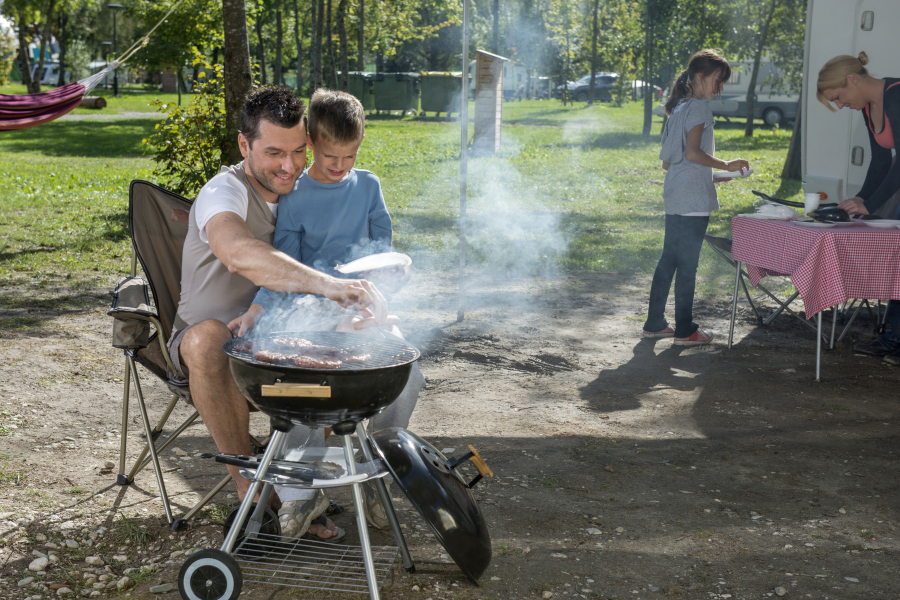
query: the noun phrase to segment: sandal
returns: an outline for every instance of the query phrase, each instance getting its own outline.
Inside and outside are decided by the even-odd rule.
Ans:
[[[306,534],[310,526],[314,522],[315,518],[321,515],[329,506],[329,500],[323,490],[318,490],[314,497],[306,500],[286,501],[278,512],[278,516],[283,538],[298,538]]]
[[[643,329],[641,336],[644,338],[661,338],[674,337],[674,329],[671,327],[666,327],[666,328],[657,332],[650,332]]]
[[[330,543],[340,543],[345,539],[346,533],[342,528],[335,526],[337,534],[329,538],[324,538],[308,532],[301,537],[304,539],[309,539],[321,542]],[[310,525],[319,525],[327,529],[329,520],[323,513],[317,517],[313,519]]]
[[[699,329],[690,336],[685,338],[674,338],[673,345],[688,346],[697,346],[710,344],[715,337],[715,333],[707,333]]]

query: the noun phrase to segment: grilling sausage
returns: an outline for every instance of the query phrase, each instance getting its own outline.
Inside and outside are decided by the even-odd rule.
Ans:
[[[260,350],[253,355],[255,359],[263,362],[276,363],[290,363],[298,367],[306,368],[329,369],[338,369],[342,365],[342,361],[320,357],[308,356],[297,354],[287,354],[266,350]]]

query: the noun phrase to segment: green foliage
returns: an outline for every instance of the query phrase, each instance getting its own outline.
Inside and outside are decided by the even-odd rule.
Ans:
[[[200,82],[194,85],[194,93],[189,105],[180,107],[158,101],[153,102],[159,112],[168,114],[166,119],[155,126],[155,133],[143,142],[152,147],[152,158],[157,164],[154,173],[162,185],[179,194],[193,198],[203,185],[215,175],[227,159],[227,152],[235,141],[227,128],[224,100],[224,75],[222,65],[211,65],[198,56],[194,63],[202,66],[199,76]]]
[[[144,528],[128,519],[124,513],[120,513],[120,519],[117,523],[115,534],[119,542],[122,543],[141,545],[146,543],[153,539],[153,536]]]
[[[221,0],[186,0],[151,35],[148,44],[135,54],[129,62],[133,65],[141,64],[151,70],[163,68],[180,68],[191,62],[196,49],[207,50],[221,46],[223,42],[223,21]],[[136,33],[143,35],[159,22],[172,8],[178,0],[129,0],[126,4],[126,14],[142,24]]]
[[[620,73],[618,78],[616,79],[610,92],[615,107],[622,107],[624,103],[630,99],[631,90],[630,85],[631,83],[629,78],[624,73]]]
[[[71,81],[78,81],[87,77],[91,73],[88,65],[91,61],[90,49],[85,41],[81,40],[76,40],[68,45],[66,56],[66,69],[70,72]]]
[[[9,75],[16,57],[17,43],[16,37],[11,30],[0,30],[0,85],[6,85],[9,81]]]

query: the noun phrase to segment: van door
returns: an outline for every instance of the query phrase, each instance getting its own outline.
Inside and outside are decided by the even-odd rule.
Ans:
[[[895,58],[900,54],[900,38],[896,33],[896,27],[900,20],[900,3],[895,0],[862,0],[858,5],[855,23],[855,37],[854,56],[861,51],[865,51],[870,61],[866,67],[873,76],[900,78],[900,69]],[[849,155],[850,159],[847,168],[847,197],[855,196],[864,183],[871,156],[871,149],[862,111],[853,111],[851,122],[851,129]]]

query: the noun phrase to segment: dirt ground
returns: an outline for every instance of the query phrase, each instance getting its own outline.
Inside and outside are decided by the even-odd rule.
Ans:
[[[710,348],[683,348],[639,338],[649,281],[613,275],[563,276],[528,282],[472,282],[466,320],[458,324],[455,275],[421,271],[394,304],[408,338],[424,352],[420,365],[428,380],[409,428],[442,449],[475,445],[496,473],[474,489],[491,531],[494,559],[477,587],[468,580],[437,545],[407,500],[397,503],[418,572],[408,576],[398,561],[383,585],[383,597],[420,599],[481,598],[764,598],[867,599],[900,598],[896,573],[900,520],[897,368],[851,352],[852,343],[870,338],[872,323],[862,320],[843,343],[823,356],[823,382],[814,383],[814,333],[788,316],[761,330],[744,303],[739,312],[735,348],[726,348],[731,293],[724,289],[715,302],[698,302],[696,320],[720,336]],[[176,589],[158,595],[175,599],[182,552],[221,544],[221,518],[237,500],[230,484],[184,533],[167,530],[152,469],[141,472],[131,487],[116,486],[123,369],[122,353],[110,347],[109,289],[80,294],[81,310],[53,311],[52,302],[2,314],[42,319],[35,328],[0,332],[0,598],[50,598],[63,583],[75,596],[151,598],[150,587],[171,582]],[[199,421],[163,455],[166,483],[179,515],[224,475],[222,466],[197,456],[215,449]],[[248,584],[243,589],[247,598],[340,597],[323,592]],[[358,538],[349,490],[340,489],[331,496],[347,510],[334,518],[353,544]],[[132,461],[144,443],[136,403],[131,403],[128,455]],[[144,389],[157,416],[168,399],[164,387],[145,376]],[[49,555],[49,565],[39,575],[27,569],[40,553]],[[391,535],[372,530],[373,544],[391,545]],[[253,432],[265,434],[267,421],[254,414]],[[173,416],[185,418],[190,409],[180,404]]]

